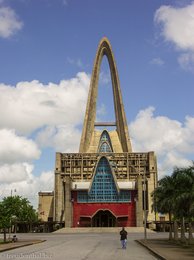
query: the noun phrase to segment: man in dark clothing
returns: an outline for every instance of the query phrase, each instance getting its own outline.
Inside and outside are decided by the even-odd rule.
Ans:
[[[125,249],[126,249],[127,236],[127,232],[124,228],[124,226],[120,232],[121,239],[120,237],[122,248]]]

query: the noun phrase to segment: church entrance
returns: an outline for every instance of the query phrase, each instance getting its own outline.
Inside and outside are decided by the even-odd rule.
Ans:
[[[93,216],[92,221],[92,227],[115,227],[116,225],[116,217],[108,210],[101,210],[99,211]]]

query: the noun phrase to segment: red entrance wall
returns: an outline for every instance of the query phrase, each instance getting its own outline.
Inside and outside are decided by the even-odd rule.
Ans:
[[[136,215],[135,210],[136,212],[135,205],[134,196],[136,195],[136,191],[132,191],[131,202],[127,203],[77,203],[77,191],[73,191],[75,192],[72,192],[73,214],[73,227],[81,227],[86,226],[80,220],[81,215],[82,216],[87,217],[92,217],[99,210],[108,210],[112,212],[117,218],[118,219],[117,226],[136,226]]]

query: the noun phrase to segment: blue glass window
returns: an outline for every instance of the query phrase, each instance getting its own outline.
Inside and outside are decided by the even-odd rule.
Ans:
[[[110,138],[108,132],[105,130],[104,130],[101,136],[101,141],[106,141],[110,142]]]
[[[113,152],[111,144],[111,142],[108,132],[105,130],[104,130],[101,136],[99,146],[99,152],[104,152],[106,153]]]
[[[107,153],[108,152],[112,152],[112,150],[110,146],[107,142],[103,142],[100,147],[99,150],[99,152],[103,152]]]
[[[117,193],[117,191],[113,176],[111,172],[111,169],[109,165],[108,160],[104,157],[102,157],[99,162],[96,171],[93,181],[91,189],[89,193],[86,191],[78,191],[78,202],[127,202],[131,201],[131,192],[126,190],[120,191],[120,194]]]

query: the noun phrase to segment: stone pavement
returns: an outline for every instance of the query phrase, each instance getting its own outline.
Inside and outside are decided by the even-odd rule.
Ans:
[[[16,242],[12,242],[3,244],[0,244],[0,252],[2,252],[18,248],[31,245],[39,243],[46,241],[47,240],[31,240],[27,239],[29,240],[20,240]]]
[[[193,260],[194,258],[194,246],[188,247],[184,246],[186,247],[180,245],[173,242],[171,242],[167,239],[147,239],[146,241],[142,239],[143,240],[136,240],[137,242],[145,247],[161,259],[166,260]]]
[[[134,241],[134,240],[142,237],[142,233],[131,233],[128,239],[127,244],[127,249],[121,249],[120,236],[117,231],[117,233],[81,233],[73,234],[75,233],[64,234],[48,233],[18,234],[18,238],[22,240],[25,239],[45,239],[46,241],[42,243],[34,244],[30,246],[26,246],[3,252],[0,252],[0,259],[3,260],[11,259],[24,260],[34,259],[57,260],[115,260],[121,259],[124,260],[154,260],[159,259],[154,256],[145,248]]]
[[[142,239],[138,239],[138,236],[143,238],[143,235],[140,236],[137,234],[137,239],[131,237],[130,239],[133,240],[133,239],[141,245],[150,251],[155,257],[155,259],[179,260],[189,260],[194,259],[194,246],[188,247],[184,247],[182,246],[169,241],[167,238],[162,237],[160,237],[161,233],[149,233],[148,235],[149,239],[146,240]],[[68,241],[71,239],[76,241],[76,236],[80,236],[81,239],[83,235],[87,237],[90,234],[64,234],[66,238],[61,234],[55,234],[38,234],[38,237],[33,234],[29,234],[27,235],[29,236],[14,243],[0,244],[0,253],[8,250],[15,249],[21,247],[32,245],[46,241],[47,239],[52,240],[53,240],[53,235],[58,242],[63,237],[65,240],[68,236]],[[133,251],[133,246],[132,249],[129,242],[129,248],[128,246],[129,253]],[[137,259],[141,259],[139,258],[133,258],[133,260]],[[109,236],[111,236],[107,234],[103,235]],[[29,252],[31,249],[31,247],[29,247]],[[33,238],[35,239],[30,239]],[[167,237],[167,233],[166,236]]]

